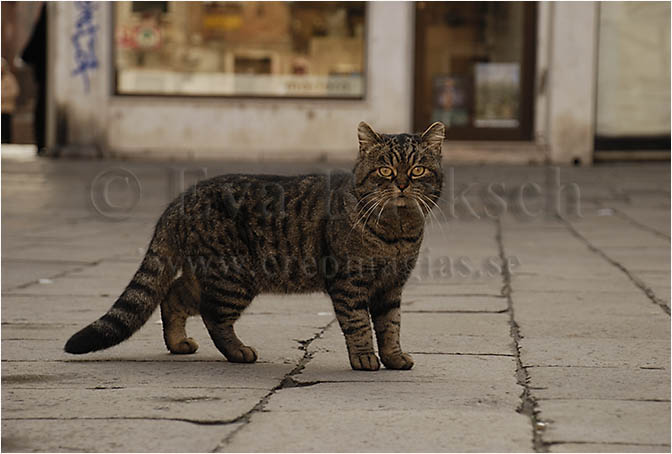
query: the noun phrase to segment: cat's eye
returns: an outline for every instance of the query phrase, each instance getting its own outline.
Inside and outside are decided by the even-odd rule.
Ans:
[[[414,178],[418,178],[426,174],[427,173],[427,169],[425,167],[421,166],[416,166],[412,168],[410,172],[410,176]]]
[[[388,167],[380,167],[378,170],[379,175],[385,178],[390,178],[393,174],[394,172],[392,168]]]

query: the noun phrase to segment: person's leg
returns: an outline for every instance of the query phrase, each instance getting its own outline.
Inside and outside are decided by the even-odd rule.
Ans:
[[[34,123],[34,129],[35,137],[38,153],[39,154],[43,153],[46,145],[46,90],[46,81],[41,81],[37,91],[37,96],[35,108]]]
[[[2,113],[1,127],[2,127],[2,135],[1,139],[2,143],[12,143],[12,115],[8,113]]]

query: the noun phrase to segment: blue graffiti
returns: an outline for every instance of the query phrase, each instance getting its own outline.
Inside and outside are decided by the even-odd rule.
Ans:
[[[90,88],[90,72],[98,68],[98,59],[96,55],[96,38],[98,28],[94,23],[94,14],[97,7],[92,1],[81,1],[74,4],[78,11],[77,20],[75,26],[75,30],[71,38],[74,48],[75,68],[72,73],[73,76],[81,76],[84,84],[84,89],[87,94]]]

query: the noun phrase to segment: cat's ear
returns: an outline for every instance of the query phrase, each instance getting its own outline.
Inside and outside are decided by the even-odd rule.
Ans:
[[[428,148],[440,154],[441,152],[443,141],[445,137],[445,127],[442,123],[437,121],[430,125],[421,136],[421,141],[426,144]]]
[[[365,122],[363,121],[359,123],[357,131],[358,131],[358,137],[360,149],[360,152],[364,152],[373,145],[380,143],[381,139],[380,136]]]

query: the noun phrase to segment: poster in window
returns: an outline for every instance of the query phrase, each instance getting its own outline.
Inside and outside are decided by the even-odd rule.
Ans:
[[[515,128],[519,126],[520,73],[520,63],[476,63],[475,68],[475,98],[476,103],[475,116],[475,127],[483,127]]]
[[[468,124],[469,120],[469,115],[467,105],[467,85],[465,77],[454,75],[440,75],[433,78],[433,98],[432,121],[440,121],[448,127],[463,126]]]

